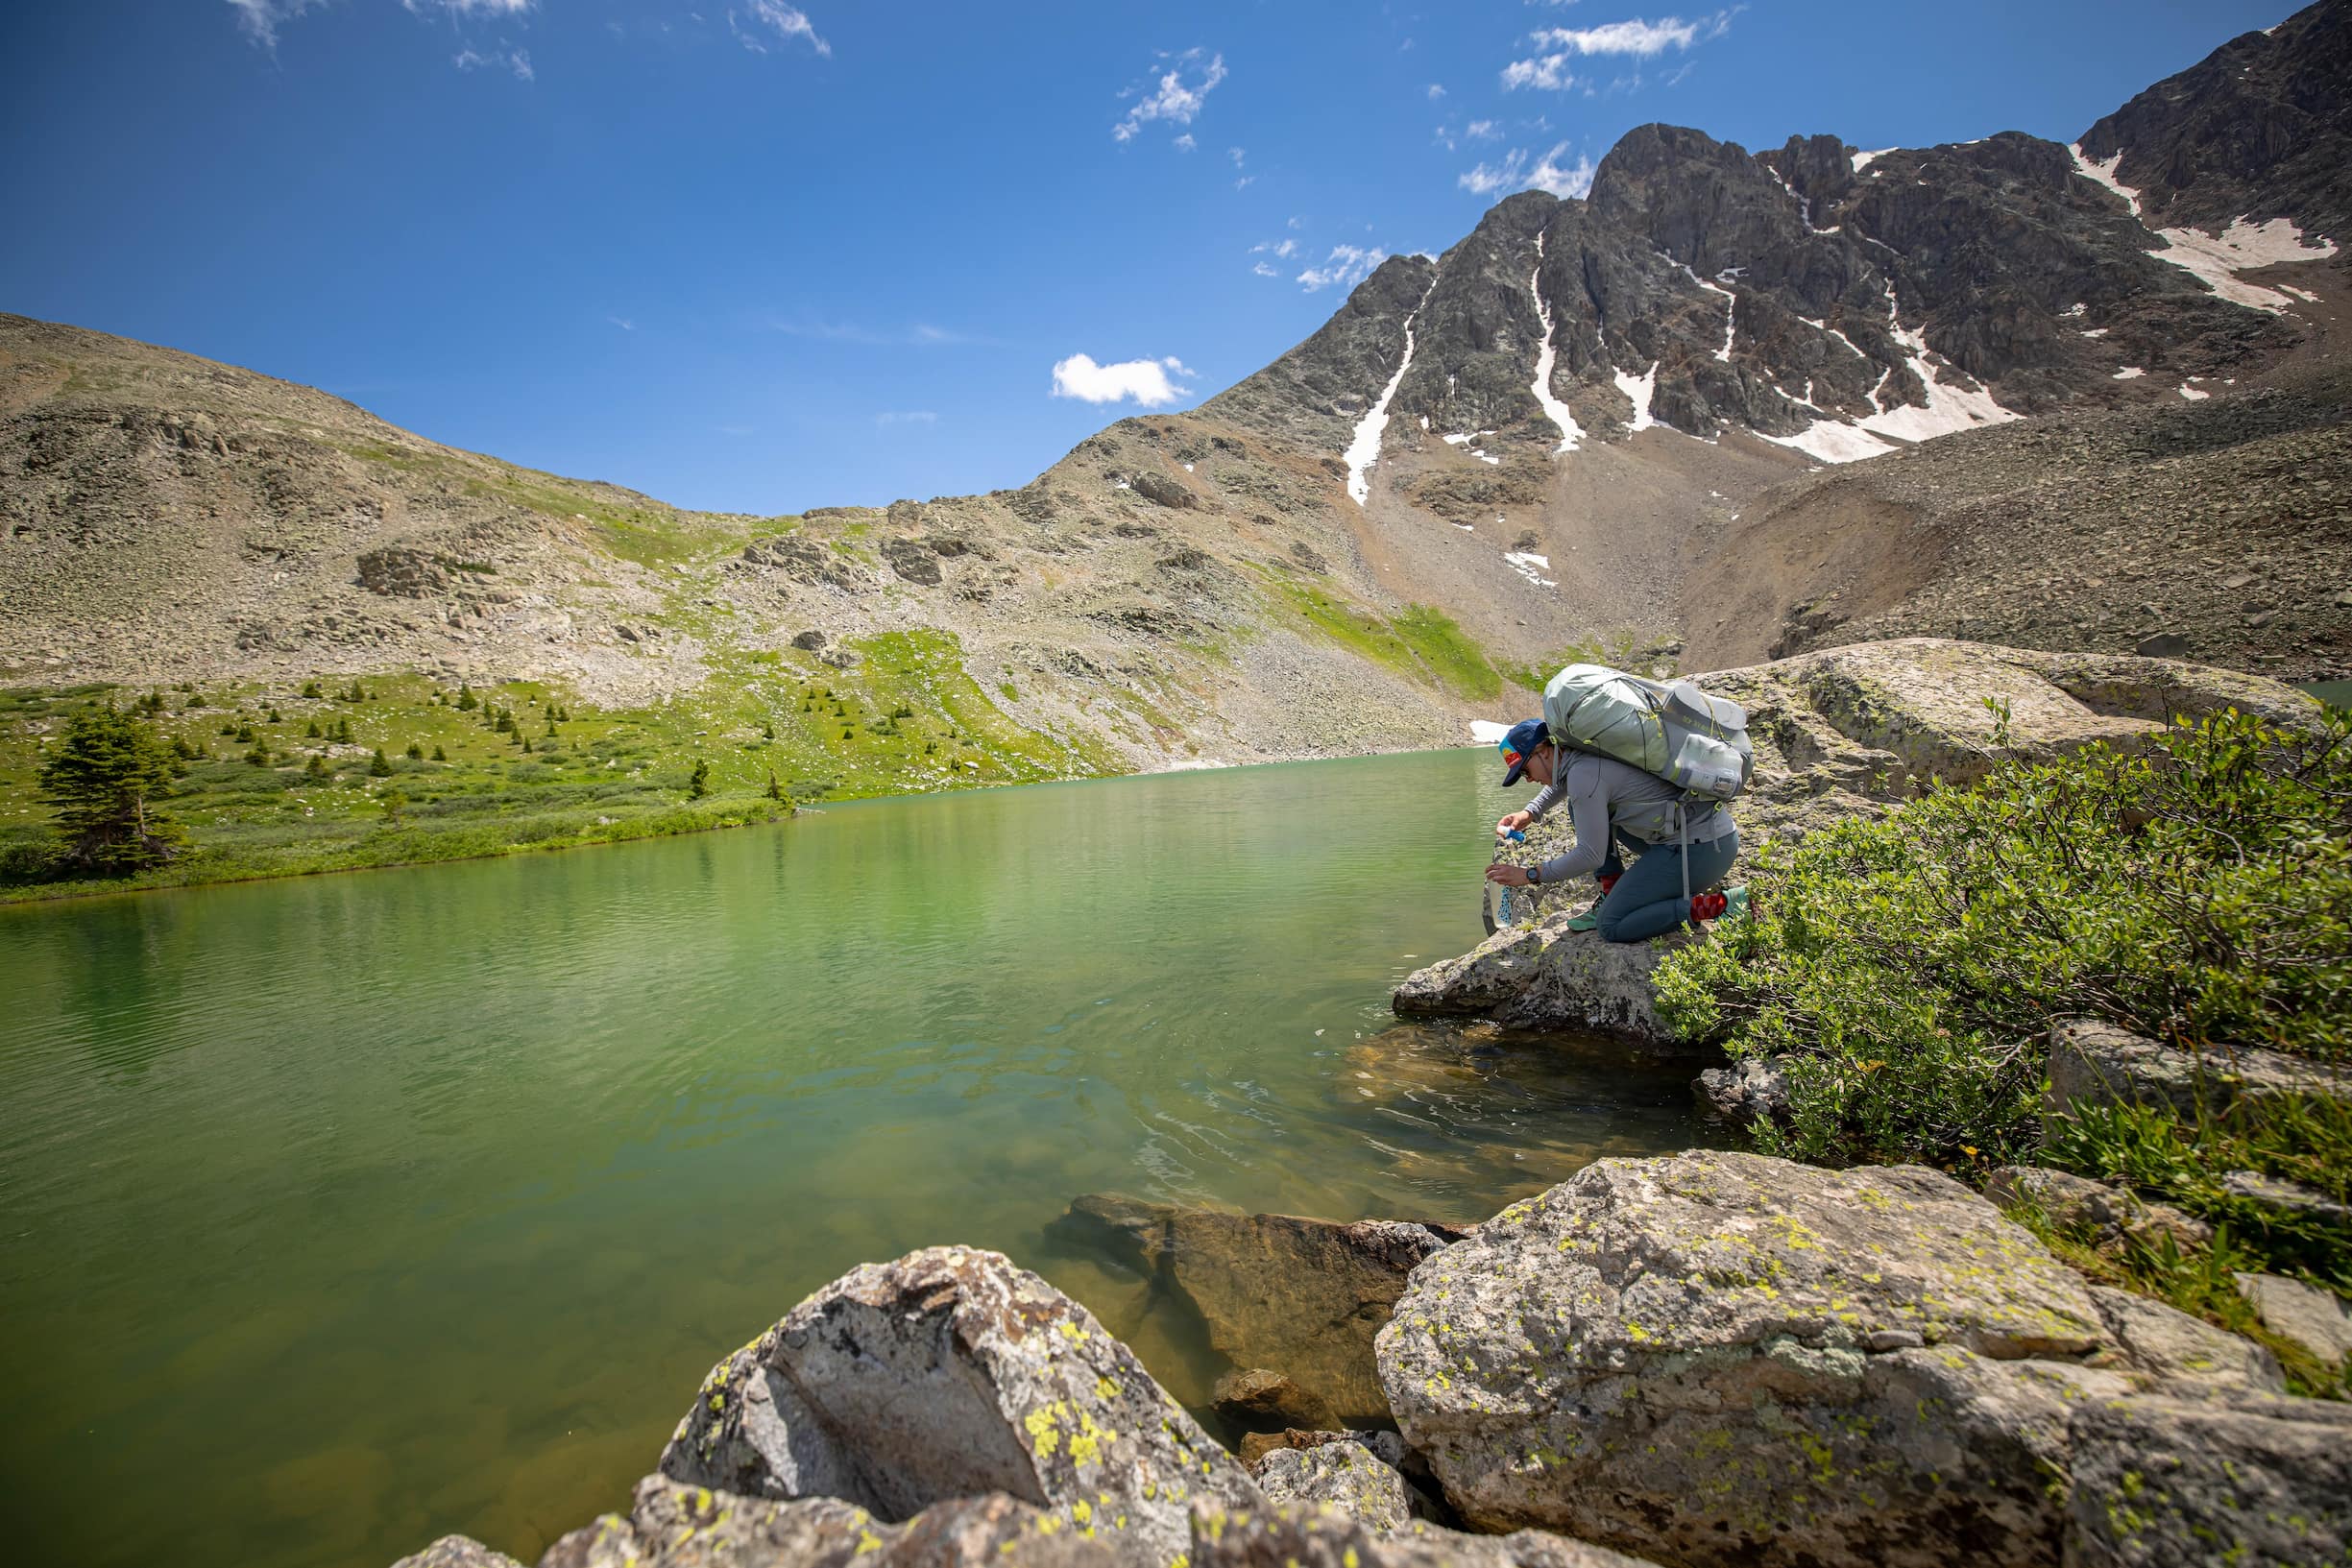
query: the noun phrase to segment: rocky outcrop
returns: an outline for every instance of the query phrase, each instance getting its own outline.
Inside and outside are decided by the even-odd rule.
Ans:
[[[1740,1122],[1768,1122],[1780,1117],[1788,1109],[1788,1087],[1785,1074],[1777,1058],[1772,1062],[1752,1058],[1735,1062],[1729,1067],[1704,1070],[1693,1083],[1700,1096],[1723,1115]]]
[[[1372,1355],[1373,1339],[1415,1266],[1463,1234],[1455,1228],[1389,1221],[1347,1223],[1157,1204],[1109,1194],[1077,1199],[1055,1227],[1057,1241],[1106,1254],[1151,1276],[1199,1313],[1212,1346],[1242,1370],[1270,1368],[1294,1386],[1306,1409],[1266,1410],[1266,1419],[1289,1426],[1307,1411],[1346,1424],[1379,1424],[1389,1416]]]
[[[939,1503],[996,1491],[1167,1559],[1185,1550],[1187,1505],[1196,1498],[1239,1508],[1261,1501],[1247,1475],[1084,1309],[996,1253],[955,1247],[918,1251],[891,1265],[861,1266],[811,1296],[766,1333],[713,1369],[662,1459],[662,1473],[679,1483],[767,1499],[835,1498],[895,1523]]]
[[[2242,1098],[2307,1093],[2352,1099],[2352,1075],[2340,1067],[2253,1047],[2218,1048],[2199,1051],[2153,1040],[2109,1024],[2087,1020],[2064,1022],[2052,1027],[2044,1107],[2046,1124],[2084,1107],[2122,1104],[2149,1105],[2189,1117],[2220,1112]]]
[[[2153,1247],[2168,1240],[2184,1250],[2209,1243],[2212,1228],[2170,1205],[2146,1201],[2130,1191],[2049,1168],[2009,1166],[1994,1170],[1983,1184],[1984,1196],[2007,1213],[2031,1208],[2063,1231],[2081,1236],[2101,1251],[2119,1250],[2127,1241]]]
[[[1935,780],[1966,784],[2005,756],[2050,757],[2094,744],[2139,746],[2174,717],[2198,717],[2233,707],[2286,724],[2307,724],[2321,712],[2313,698],[2260,677],[2130,656],[2045,654],[1934,639],[1911,639],[1831,650],[1696,678],[1703,688],[1745,707],[1757,761],[1751,785],[1735,805],[1745,852],[1768,836],[1790,842],[1828,823],[1887,813]],[[1555,907],[1534,926],[1504,929],[1472,952],[1415,972],[1394,993],[1395,1009],[1407,1015],[1477,1015],[1525,1028],[1598,1028],[1646,1045],[1670,1045],[1673,1036],[1652,1009],[1649,977],[1664,954],[1696,937],[1684,931],[1645,944],[1612,946],[1591,932],[1569,932],[1574,905]],[[1526,849],[1509,857],[1524,864],[1563,851],[1570,840],[1566,822],[1553,819],[1530,829]]]
[[[1411,1521],[1410,1493],[1404,1477],[1360,1443],[1345,1438],[1308,1448],[1283,1447],[1270,1452],[1253,1467],[1252,1474],[1270,1502],[1335,1507],[1376,1532],[1403,1529]]]
[[[1649,1161],[1604,1160],[1540,1197],[1515,1205],[1418,1270],[1379,1344],[1381,1371],[1399,1423],[1466,1518],[1482,1529],[1548,1528],[1667,1560],[1840,1565],[1948,1563],[1956,1550],[1976,1560],[2054,1564],[2062,1547],[2073,1412],[2147,1388],[2275,1387],[2275,1370],[2218,1334],[2151,1303],[2106,1302],[1984,1200],[1940,1173],[1909,1167],[1830,1172],[1754,1156],[1696,1153]]]

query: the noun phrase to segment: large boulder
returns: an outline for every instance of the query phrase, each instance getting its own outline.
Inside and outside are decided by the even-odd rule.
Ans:
[[[997,1492],[1055,1513],[1073,1527],[1115,1534],[1165,1561],[1185,1550],[1188,1506],[1195,1498],[1241,1508],[1263,1501],[1248,1476],[1083,1308],[997,1253],[945,1246],[918,1251],[886,1266],[862,1266],[812,1295],[760,1338],[713,1368],[662,1458],[662,1473],[680,1483],[771,1499],[836,1497],[886,1521],[906,1521],[938,1502]]]
[[[2078,1406],[2157,1386],[2198,1387],[2197,1355],[2227,1368],[2235,1356],[2178,1315],[2120,1334],[2082,1279],[1981,1198],[1939,1172],[1907,1167],[1828,1171],[1749,1154],[1696,1152],[1654,1160],[1603,1160],[1541,1196],[1515,1205],[1418,1269],[1379,1341],[1380,1370],[1398,1422],[1467,1520],[1484,1530],[1541,1527],[1668,1560],[1862,1568],[1862,1564],[2055,1563],[2064,1524],[2069,1419]],[[2232,1381],[2216,1373],[2211,1387],[2245,1388],[2260,1364]]]
[[[630,1515],[607,1515],[560,1538],[542,1558],[539,1568],[827,1568],[849,1562],[909,1568],[1106,1568],[1137,1558],[1113,1547],[1109,1532],[1090,1523],[1079,1525],[999,1493],[938,1502],[908,1522],[892,1524],[850,1503],[827,1497],[789,1501],[747,1497],[682,1484],[657,1474],[639,1483]]]
[[[1385,1424],[1389,1413],[1373,1357],[1373,1339],[1416,1266],[1464,1233],[1460,1228],[1378,1219],[1350,1223],[1153,1203],[1114,1194],[1089,1194],[1077,1199],[1055,1227],[1056,1241],[1103,1252],[1146,1274],[1199,1313],[1213,1347],[1241,1370],[1280,1374],[1293,1387],[1288,1405],[1263,1411],[1269,1424]]]
[[[2073,1481],[2064,1555],[2068,1568],[2170,1568],[2183,1564],[2267,1564],[2282,1568],[2338,1568],[2352,1557],[2352,1405],[2259,1395],[2219,1404],[2147,1396],[2085,1403],[2072,1425]]]
[[[1832,649],[1695,677],[1699,687],[1745,707],[1757,763],[1750,786],[1734,806],[1746,853],[1768,837],[1791,843],[1829,824],[1890,812],[1938,779],[1960,784],[1979,778],[2005,755],[2049,758],[2097,743],[2140,747],[2174,717],[2198,717],[2232,707],[2285,724],[2314,723],[2323,711],[2314,698],[2261,677],[2158,659],[2019,650],[1939,639],[1908,639]],[[1497,933],[1474,952],[1417,971],[1394,994],[1399,1014],[1481,1015],[1521,1028],[1597,1028],[1650,1045],[1671,1040],[1650,1004],[1649,977],[1661,956],[1689,933],[1620,948],[1565,929],[1565,916],[1589,901],[1588,886],[1541,897],[1537,920]],[[1572,840],[1565,812],[1555,812],[1508,856],[1519,863],[1563,852]]]

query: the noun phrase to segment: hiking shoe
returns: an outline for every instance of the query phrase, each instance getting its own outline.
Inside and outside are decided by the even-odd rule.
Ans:
[[[1749,891],[1744,885],[1735,885],[1723,890],[1726,906],[1724,918],[1745,918],[1749,911]]]
[[[1566,923],[1565,929],[1571,932],[1592,931],[1597,929],[1598,919],[1596,910],[1588,910],[1573,918]]]

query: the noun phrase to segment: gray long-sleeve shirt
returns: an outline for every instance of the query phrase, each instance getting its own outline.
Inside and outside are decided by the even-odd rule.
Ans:
[[[1679,842],[1685,834],[1676,814],[1683,808],[1682,791],[1660,778],[1616,760],[1582,753],[1562,753],[1564,768],[1524,808],[1539,819],[1564,799],[1569,806],[1576,841],[1571,851],[1542,862],[1538,880],[1548,884],[1594,872],[1610,856],[1612,829],[1652,843]],[[1709,842],[1736,827],[1729,808],[1719,803],[1688,806],[1687,837],[1691,843]]]

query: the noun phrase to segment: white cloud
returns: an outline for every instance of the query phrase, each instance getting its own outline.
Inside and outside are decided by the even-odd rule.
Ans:
[[[1132,399],[1144,407],[1153,407],[1191,396],[1190,389],[1176,384],[1196,374],[1173,355],[1158,360],[1144,358],[1105,365],[1096,363],[1088,354],[1080,353],[1056,362],[1053,368],[1053,397],[1073,398],[1098,404]]]
[[[526,51],[499,48],[483,53],[468,47],[452,58],[452,62],[458,69],[468,71],[485,68],[497,68],[509,70],[519,79],[525,82],[535,81],[535,73]]]
[[[1564,141],[1553,147],[1528,175],[1524,188],[1540,189],[1561,199],[1582,199],[1589,193],[1596,166],[1588,157],[1580,156],[1573,166],[1563,169],[1557,161],[1568,145]]]
[[[819,57],[831,58],[831,45],[817,34],[806,13],[784,0],[744,0],[742,15],[751,22],[770,30],[782,42],[806,41]],[[734,10],[728,12],[730,26],[745,47],[760,53],[766,53],[766,41],[756,32],[746,29]],[[490,0],[495,4],[507,4],[511,0]]]
[[[1265,261],[1260,261],[1253,264],[1252,271],[1257,276],[1267,277],[1275,277],[1280,276],[1279,270]]]
[[[1564,91],[1580,84],[1568,68],[1572,58],[1599,56],[1628,56],[1639,59],[1651,59],[1670,49],[1685,50],[1727,33],[1738,7],[1692,22],[1674,16],[1652,21],[1634,19],[1583,29],[1552,28],[1536,30],[1528,39],[1540,53],[1509,63],[1501,74],[1506,89],[1524,87]]]
[[[1297,253],[1298,242],[1286,238],[1279,241],[1265,241],[1252,246],[1249,253],[1271,253],[1275,258],[1286,259]]]
[[[1307,269],[1298,275],[1297,280],[1309,292],[1335,285],[1351,288],[1370,275],[1387,256],[1385,250],[1342,245],[1334,248],[1323,265]]]
[[[625,331],[636,331],[636,324],[630,319],[608,315],[605,319],[610,324]]]
[[[875,415],[875,424],[882,426],[904,424],[934,424],[938,419],[936,412],[928,410],[912,410],[909,411],[887,411]]]
[[[1427,86],[1426,93],[1428,99],[1434,102],[1446,96],[1446,90],[1442,84],[1432,84]]]
[[[1580,157],[1573,166],[1563,168],[1559,161],[1569,146],[1564,140],[1548,150],[1529,168],[1529,152],[1515,148],[1495,164],[1483,163],[1458,177],[1458,187],[1480,196],[1529,189],[1540,189],[1559,198],[1582,198],[1588,193],[1595,166],[1588,157]]]
[[[488,15],[517,15],[531,9],[534,0],[401,0],[402,7],[416,15],[437,11],[462,16]]]
[[[1189,152],[1197,149],[1198,144],[1196,139],[1189,132],[1176,137],[1173,144],[1178,151]]]
[[[1236,146],[1227,148],[1228,155],[1237,171],[1244,166],[1246,155],[1243,148]]]
[[[1224,80],[1227,74],[1221,53],[1211,58],[1205,67],[1199,68],[1193,84],[1184,82],[1188,67],[1197,65],[1203,51],[1196,47],[1173,58],[1175,64],[1159,78],[1155,88],[1131,88],[1120,96],[1137,96],[1137,101],[1112,132],[1116,141],[1130,141],[1149,122],[1164,120],[1176,126],[1189,126],[1200,111],[1209,93]]]
[[[279,25],[297,16],[315,6],[324,4],[326,0],[226,0],[235,12],[238,25],[258,47],[275,49]]]
[[[1491,120],[1472,121],[1465,128],[1464,134],[1466,138],[1472,140],[1489,140],[1497,139],[1501,133],[1498,122]]]

